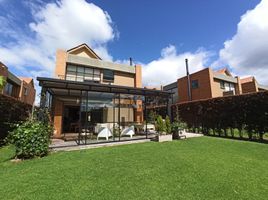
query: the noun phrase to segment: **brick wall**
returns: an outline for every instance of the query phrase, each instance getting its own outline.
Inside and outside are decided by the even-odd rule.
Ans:
[[[252,80],[254,81],[243,83],[242,84],[242,93],[245,94],[245,93],[258,92],[258,87],[255,80]]]
[[[198,82],[198,88],[192,89],[191,88],[192,100],[204,99],[213,97],[212,96],[211,87],[211,77],[210,69],[208,68],[205,69],[195,73],[191,74],[190,77],[191,83],[193,80],[197,80]],[[188,84],[187,77],[182,77],[184,78],[178,79],[178,88],[179,102],[184,102],[188,101]]]
[[[28,83],[27,82],[22,80],[22,84],[21,85],[19,97],[22,102],[32,105],[34,104],[36,92],[34,86],[32,82]],[[25,96],[25,89],[27,89],[27,93]]]

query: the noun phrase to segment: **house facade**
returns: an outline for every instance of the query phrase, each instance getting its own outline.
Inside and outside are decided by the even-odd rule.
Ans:
[[[242,92],[245,93],[249,93],[263,91],[268,90],[268,87],[263,85],[260,85],[255,78],[256,77],[250,76],[252,77],[249,77],[241,79]]]
[[[25,77],[18,77],[9,71],[7,66],[0,62],[0,76],[2,76],[6,79],[6,83],[4,88],[2,92],[3,94],[14,98],[28,104],[33,105],[35,100],[35,96],[36,92],[34,86],[33,78]]]
[[[231,73],[226,69],[222,69],[214,72],[211,68],[206,68],[197,72],[196,72],[189,75],[190,88],[188,86],[188,78],[187,76],[180,78],[175,82],[171,84],[167,85],[163,87],[165,91],[177,91],[177,92],[173,99],[174,103],[179,103],[194,100],[206,99],[211,98],[224,96],[240,94],[242,93],[241,83],[239,77],[233,77]],[[191,93],[188,92],[189,88]]]
[[[87,135],[92,135],[91,140],[85,137],[87,141],[97,141],[100,134],[100,127],[104,128],[114,140],[120,140],[122,130],[135,124],[140,124],[144,121],[146,102],[150,102],[150,106],[156,102],[160,93],[165,98],[169,98],[169,93],[158,90],[153,90],[142,88],[142,69],[140,65],[129,65],[116,63],[102,60],[87,44],[82,44],[69,50],[57,50],[56,55],[56,62],[54,78],[38,77],[39,84],[42,88],[41,106],[48,107],[52,113],[51,117],[54,125],[54,137],[59,138],[66,138],[74,134],[81,141],[82,136]],[[105,139],[110,142],[110,136]]]

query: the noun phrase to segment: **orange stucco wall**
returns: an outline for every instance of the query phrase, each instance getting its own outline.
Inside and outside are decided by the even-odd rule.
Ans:
[[[34,87],[33,83],[28,83],[24,81],[22,81],[20,91],[19,97],[22,102],[32,105],[34,104],[36,92]],[[27,89],[27,93],[25,96],[25,89]]]
[[[194,89],[192,87],[191,90],[192,100],[194,100],[210,98],[212,97],[211,86],[211,79],[210,70],[211,69],[207,68],[206,69],[199,71],[190,75],[190,79],[191,81],[196,80],[198,80],[199,87]],[[178,79],[178,88],[179,102],[185,102],[189,100],[188,97],[188,82],[187,77],[183,77],[183,78]]]

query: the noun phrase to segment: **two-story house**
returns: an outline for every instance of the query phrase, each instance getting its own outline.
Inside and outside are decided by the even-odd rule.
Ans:
[[[107,141],[112,139],[116,140],[121,138],[126,134],[125,128],[129,128],[133,129],[132,125],[142,123],[144,119],[144,102],[154,101],[150,105],[157,102],[157,99],[161,97],[168,98],[170,93],[158,90],[153,90],[142,88],[142,69],[140,65],[129,65],[116,63],[102,60],[90,47],[85,44],[66,50],[58,50],[56,53],[56,61],[55,74],[54,78],[38,77],[39,84],[42,88],[41,106],[48,107],[51,111],[55,131],[53,137],[62,138],[66,138],[72,135],[77,136],[80,140],[83,135],[90,135],[91,139],[86,141],[94,141],[99,139],[101,135],[101,127],[106,129],[105,138]]]
[[[5,86],[2,92],[3,94],[11,97],[21,101],[28,104],[33,105],[35,101],[35,96],[36,92],[34,86],[33,78],[27,77],[18,77],[9,71],[7,66],[0,62],[0,76],[2,76],[5,78],[6,82]]]
[[[239,77],[233,77],[229,70],[225,68],[214,72],[211,68],[206,68],[197,72],[196,72],[189,75],[189,81],[187,76],[180,78],[175,82],[165,86],[162,88],[166,91],[173,91],[177,90],[173,98],[173,103],[190,101],[193,100],[205,99],[224,96],[231,95],[241,94],[242,92],[241,85]],[[188,87],[188,83],[190,83],[190,87]]]

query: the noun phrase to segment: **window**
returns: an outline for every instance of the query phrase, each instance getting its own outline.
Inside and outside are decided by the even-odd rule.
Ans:
[[[8,82],[7,83],[5,86],[5,93],[10,96],[12,96],[13,85]]]
[[[98,69],[93,68],[89,67],[79,66],[69,64],[67,65],[66,80],[67,80],[83,82],[85,80],[89,80],[100,81],[100,70]]]
[[[26,88],[24,88],[24,96],[27,96],[28,94],[28,89]]]
[[[220,81],[220,87],[221,89],[225,89],[225,82],[224,81]]]
[[[114,80],[114,71],[105,69],[103,71],[103,80],[107,81],[111,81],[112,83]]]
[[[199,87],[199,85],[198,80],[193,80],[192,83],[192,89],[195,89]]]

